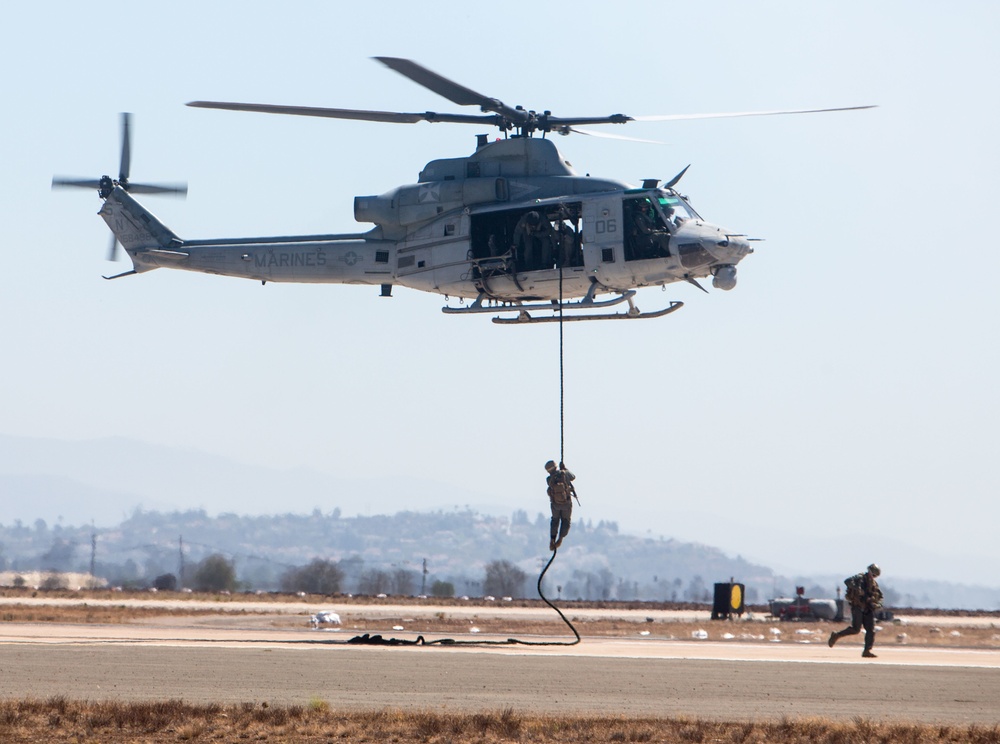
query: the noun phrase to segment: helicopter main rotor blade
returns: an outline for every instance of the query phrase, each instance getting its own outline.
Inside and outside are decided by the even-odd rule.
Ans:
[[[639,116],[631,118],[636,121],[668,121],[742,117],[818,113],[860,110],[878,108],[874,105],[817,109],[784,110],[699,114],[665,115]]]
[[[501,101],[481,94],[440,75],[411,60],[391,57],[373,57],[377,60],[420,85],[459,105],[478,105],[482,111],[491,111],[500,114],[515,123],[526,120],[528,112],[508,106]]]
[[[682,120],[849,111],[874,108],[874,106],[700,114],[659,115],[632,117],[619,113],[608,116],[592,117],[555,117],[547,110],[540,113],[519,107],[512,107],[451,80],[409,59],[377,56],[373,58],[391,69],[456,104],[464,106],[478,106],[483,113],[492,112],[494,116],[482,115],[447,114],[429,111],[416,113],[227,102],[195,101],[186,104],[192,107],[397,123],[433,122],[482,124],[495,126],[505,132],[515,128],[519,136],[530,136],[535,132],[568,134],[572,132],[601,136],[594,132],[576,129],[581,126],[600,124],[622,124],[634,121],[671,121]],[[603,135],[615,139],[633,139],[611,135]]]
[[[131,114],[122,112],[121,116],[122,126],[122,150],[120,163],[119,178],[119,183],[127,183],[130,170],[130,157],[131,145],[130,124]]]
[[[602,132],[574,127],[569,127],[568,131],[575,133],[601,138],[652,144],[664,145],[664,142],[654,140],[637,138],[633,137]],[[559,130],[561,134],[563,130]]]
[[[467,123],[495,125],[497,120],[496,115],[477,115],[449,114],[433,112],[412,113],[297,106],[229,102],[193,101],[185,104],[190,107],[277,114],[345,119],[395,123],[415,123],[421,121],[455,123]]]

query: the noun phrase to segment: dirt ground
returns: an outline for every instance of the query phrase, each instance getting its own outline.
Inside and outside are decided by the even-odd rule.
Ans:
[[[573,637],[572,629],[551,608],[538,601],[496,602],[451,600],[447,602],[383,600],[367,602],[352,598],[237,595],[214,597],[139,593],[117,597],[106,591],[82,597],[68,592],[32,596],[27,592],[0,592],[0,623],[132,624],[151,627],[262,628],[291,631],[310,627],[310,615],[320,610],[337,611],[342,624],[323,628],[345,634],[378,633],[387,636],[403,633],[437,638],[477,634],[507,636],[520,634]],[[705,608],[669,609],[655,604],[633,603],[565,603],[562,607],[565,618],[583,637],[661,640],[699,640],[729,643],[770,643],[825,644],[831,631],[846,627],[844,622],[780,622],[757,611],[731,621],[711,621]],[[925,646],[937,648],[1000,650],[1000,618],[994,614],[949,613],[940,615],[902,614],[895,621],[880,623],[877,643],[881,646]],[[859,644],[860,635],[843,639],[837,647]]]
[[[714,720],[779,721],[788,716],[850,722],[860,716],[879,721],[996,725],[1000,719],[1000,655],[994,618],[920,618],[884,626],[878,637],[876,661],[860,658],[860,638],[846,639],[832,649],[825,643],[833,624],[778,623],[768,619],[741,622],[711,621],[690,613],[609,608],[575,608],[567,616],[583,637],[580,644],[550,608],[423,606],[292,605],[288,608],[235,606],[160,607],[125,622],[88,622],[71,613],[115,611],[90,599],[85,609],[78,600],[61,621],[12,619],[20,612],[52,613],[50,605],[0,601],[0,643],[0,699],[64,697],[71,700],[148,701],[179,699],[190,703],[305,705],[318,701],[340,710],[427,710],[461,712],[509,709],[534,714],[649,716],[690,716]],[[361,647],[344,643],[363,632],[408,641],[449,637],[479,645]],[[341,627],[309,628],[309,615],[320,608],[341,613]],[[560,645],[506,645],[509,638]]]

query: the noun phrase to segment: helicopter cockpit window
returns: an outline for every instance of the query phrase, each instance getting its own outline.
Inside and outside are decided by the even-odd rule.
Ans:
[[[661,214],[649,197],[644,196],[639,198],[627,199],[623,202],[625,232],[624,253],[626,261],[643,260],[668,257],[670,253],[669,245],[670,235],[668,227]]]
[[[657,200],[661,211],[668,225],[671,230],[685,220],[698,218],[697,214],[690,205],[678,196],[669,194],[660,196]]]

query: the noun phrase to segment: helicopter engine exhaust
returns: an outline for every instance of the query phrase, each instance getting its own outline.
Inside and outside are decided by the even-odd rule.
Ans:
[[[736,267],[731,265],[720,266],[715,272],[712,283],[714,288],[728,291],[734,289],[737,282],[736,271]]]

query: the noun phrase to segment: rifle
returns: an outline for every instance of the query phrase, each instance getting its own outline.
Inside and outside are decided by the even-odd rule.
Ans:
[[[582,506],[578,497],[572,480],[567,479],[565,475],[567,469],[562,461],[559,462],[559,472],[561,473],[561,477],[563,481],[568,487],[571,495],[576,501],[579,506]]]
[[[577,502],[578,506],[582,506],[576,492],[575,486],[573,485],[572,481],[567,481],[571,495]]]

